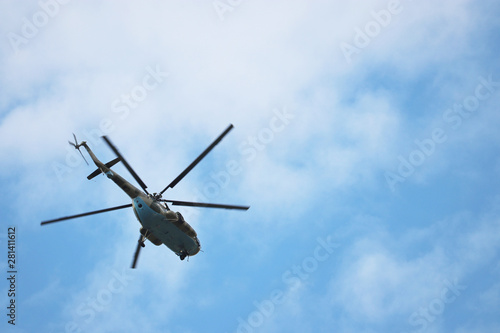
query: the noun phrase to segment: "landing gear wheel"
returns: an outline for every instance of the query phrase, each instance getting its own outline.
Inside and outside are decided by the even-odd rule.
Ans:
[[[145,241],[147,238],[149,231],[147,230],[145,230],[144,234],[142,234],[142,230],[141,228],[141,233],[142,237],[139,240],[139,242],[140,246],[144,248],[145,246]]]
[[[181,253],[180,256],[180,260],[184,260],[187,255],[185,253]]]

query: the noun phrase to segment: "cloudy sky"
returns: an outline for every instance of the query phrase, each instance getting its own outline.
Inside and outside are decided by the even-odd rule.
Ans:
[[[25,1],[3,0],[0,6],[0,100],[1,270],[2,332],[356,332],[500,332],[500,133],[499,2],[494,0],[392,1],[221,0],[217,1]],[[204,251],[184,262],[164,246],[145,245],[136,270],[129,270],[140,226],[130,209],[40,227],[40,221],[131,202],[107,177],[86,178],[93,170],[67,142],[73,134],[88,143],[103,163],[115,157],[99,136],[107,134],[154,193],[164,188],[231,123],[236,127],[183,181],[163,196],[174,199],[251,205],[247,212],[183,207],[177,208],[197,231]],[[16,297],[9,297],[7,228],[16,228]],[[13,298],[16,308],[15,326],[8,323],[8,306]],[[113,169],[132,180],[121,164]]]

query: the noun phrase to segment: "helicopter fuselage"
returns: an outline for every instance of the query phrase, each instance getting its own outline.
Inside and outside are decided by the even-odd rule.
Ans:
[[[162,243],[179,256],[192,256],[196,254],[200,251],[200,243],[194,230],[183,218],[181,214],[168,209],[158,202],[156,202],[150,197],[139,196],[133,199],[133,209],[136,216],[142,226],[141,233],[156,246]]]
[[[147,194],[142,191],[129,182],[99,160],[85,142],[80,143],[87,151],[96,165],[104,174],[121,188],[132,200],[133,209],[136,217],[142,226],[141,230],[141,234],[157,246],[163,244],[183,259],[186,256],[192,256],[196,254],[200,251],[201,247],[200,243],[194,230],[184,219],[180,213],[171,210],[164,204],[155,200],[153,195]]]

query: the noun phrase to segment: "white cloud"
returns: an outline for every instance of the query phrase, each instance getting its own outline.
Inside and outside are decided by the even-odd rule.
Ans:
[[[428,113],[409,114],[405,106],[421,105],[423,109],[439,110],[435,117],[442,117],[442,106],[463,97],[461,84],[474,82],[486,66],[482,58],[474,62],[468,42],[478,34],[473,25],[478,21],[479,5],[471,1],[419,2],[402,1],[404,9],[348,64],[338,45],[352,41],[356,29],[373,19],[371,12],[388,7],[388,1],[375,0],[367,2],[245,1],[221,21],[210,2],[198,4],[177,1],[140,3],[70,2],[16,54],[3,39],[0,74],[0,147],[3,176],[16,176],[16,184],[7,184],[17,200],[6,207],[16,212],[19,222],[31,226],[41,211],[75,213],[90,207],[94,209],[128,199],[103,177],[87,183],[84,177],[94,169],[80,164],[59,183],[51,162],[65,163],[67,141],[75,131],[81,140],[105,118],[113,120],[114,129],[109,135],[153,192],[159,190],[188,165],[229,122],[237,127],[217,150],[170,194],[185,200],[225,163],[219,162],[244,159],[238,145],[268,127],[273,108],[287,108],[296,116],[214,199],[233,199],[252,206],[248,220],[237,226],[228,224],[216,229],[229,243],[256,250],[247,255],[250,263],[282,252],[276,248],[276,235],[289,238],[305,222],[313,234],[317,226],[335,228],[325,216],[331,213],[327,206],[320,212],[311,209],[319,202],[332,202],[338,197],[371,189],[363,200],[380,201],[380,172],[393,168],[398,155],[413,143],[413,135],[422,139],[436,119]],[[306,290],[296,294],[271,323],[278,329],[288,310],[303,319],[312,300],[325,305],[325,317],[331,318],[330,309],[343,309],[349,331],[348,319],[363,319],[367,324],[382,323],[395,316],[402,321],[441,291],[443,279],[465,278],[495,256],[498,230],[494,214],[476,227],[451,219],[429,227],[397,235],[388,231],[358,230],[339,268],[334,269],[327,299]],[[135,284],[114,298],[109,308],[90,324],[93,330],[109,331],[117,327],[154,331],[174,320],[176,311],[187,310],[191,304],[185,302],[193,274],[199,273],[199,266],[182,264],[166,248],[149,246],[143,252]],[[100,234],[102,226],[77,236],[92,243],[88,256],[95,255],[99,244],[116,243],[99,257],[88,274],[83,286],[65,306],[67,319],[82,319],[72,311],[107,284],[111,276],[108,268],[128,266],[139,226],[132,217],[120,222],[109,216],[109,223],[125,222],[113,228],[115,234]],[[148,66],[168,72],[169,76],[123,119],[112,110],[112,103],[142,83]],[[26,3],[11,2],[2,13],[2,31],[20,32],[23,16],[30,18],[39,8],[37,1]],[[221,242],[210,215],[194,214],[190,222],[216,246]],[[460,140],[474,141],[477,133],[486,133],[493,143],[497,133],[494,120],[459,133]],[[406,100],[409,88],[420,89],[419,84],[433,90],[431,101]],[[451,162],[427,165],[430,170],[422,179],[435,177],[456,159],[452,156],[442,155]],[[206,274],[227,274],[227,281],[234,277],[221,259]],[[113,156],[104,144],[91,146],[104,162]],[[143,326],[149,314],[161,319],[157,325]],[[26,201],[44,206],[38,209],[24,209]],[[424,78],[435,72],[436,77],[420,84]],[[469,232],[449,228],[456,223]],[[66,237],[54,227],[55,237]],[[381,87],[387,77],[394,81]],[[344,208],[352,213],[354,205]],[[435,246],[427,239],[437,239]]]

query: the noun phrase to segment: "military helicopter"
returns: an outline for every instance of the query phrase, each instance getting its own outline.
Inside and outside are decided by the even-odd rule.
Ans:
[[[227,209],[248,210],[250,206],[243,206],[170,200],[163,199],[162,195],[167,189],[175,187],[231,130],[234,126],[230,124],[224,132],[209,146],[182,172],[166,187],[158,193],[149,193],[145,184],[128,163],[118,150],[106,136],[101,137],[118,157],[107,163],[102,163],[94,154],[85,141],[78,143],[75,134],[73,134],[75,142],[68,142],[79,151],[84,160],[88,164],[79,147],[84,147],[98,168],[87,177],[89,180],[102,173],[114,182],[132,199],[132,203],[123,205],[50,220],[40,222],[44,225],[76,218],[132,207],[136,217],[141,224],[140,235],[131,267],[135,269],[141,248],[145,246],[145,240],[147,239],[156,246],[165,245],[183,260],[187,257],[196,255],[202,248],[195,231],[184,219],[182,215],[169,209],[167,203],[180,206],[202,207]],[[123,178],[115,171],[110,168],[119,162],[122,163],[141,187],[142,191]]]

